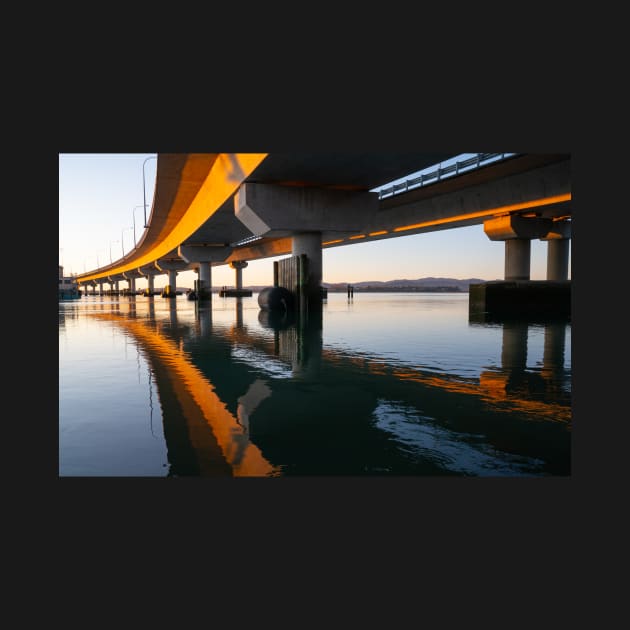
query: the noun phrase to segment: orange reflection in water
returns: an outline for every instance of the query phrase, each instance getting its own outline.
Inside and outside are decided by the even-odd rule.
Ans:
[[[259,477],[278,476],[281,470],[266,460],[257,446],[250,442],[245,429],[229,411],[216,393],[213,386],[203,374],[192,364],[187,355],[177,344],[156,331],[149,329],[144,322],[136,320],[128,320],[109,313],[89,313],[92,317],[113,322],[132,333],[137,340],[150,348],[153,356],[157,354],[172,380],[171,384],[182,407],[187,410],[186,417],[181,420],[186,423],[192,447],[203,442],[203,437],[189,418],[201,415],[214,435],[225,460],[231,467],[234,476],[254,476]]]
[[[570,429],[571,413],[570,407],[559,404],[533,400],[526,398],[528,391],[510,392],[507,387],[508,375],[500,371],[495,372],[485,371],[480,374],[479,383],[455,380],[441,376],[434,376],[423,374],[413,369],[397,367],[393,369],[389,368],[386,363],[366,358],[350,357],[343,357],[346,361],[367,370],[370,374],[384,376],[391,375],[402,381],[417,382],[427,386],[454,393],[477,397],[490,405],[508,406],[513,410],[542,417],[543,419],[566,423]],[[339,357],[333,352],[324,351],[323,355],[329,362],[339,362]]]

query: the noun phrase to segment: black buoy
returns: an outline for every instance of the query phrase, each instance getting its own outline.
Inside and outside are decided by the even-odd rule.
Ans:
[[[273,287],[266,287],[259,292],[258,301],[260,308],[264,310],[283,311],[293,311],[295,302],[293,293],[284,287],[275,286]]]

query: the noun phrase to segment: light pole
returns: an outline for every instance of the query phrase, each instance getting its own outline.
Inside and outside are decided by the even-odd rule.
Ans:
[[[121,241],[122,255],[123,259],[125,255],[124,250],[124,232],[128,230],[132,230],[134,228],[130,227],[127,227],[129,228],[123,228],[121,232]]]
[[[143,165],[143,189],[144,211],[144,227],[146,228],[148,227],[147,223],[146,210],[146,196],[145,173],[145,165],[148,160],[153,159],[157,159],[157,156],[149,156],[144,160]]]
[[[113,262],[112,257],[112,252],[111,247],[113,243],[117,243],[119,241],[110,241],[109,247],[110,251],[110,264],[114,263]]]
[[[144,207],[142,205],[138,205],[134,207],[133,212],[133,220],[134,240],[134,248],[135,248],[137,243],[136,238],[136,229],[135,214],[135,210],[138,208]]]

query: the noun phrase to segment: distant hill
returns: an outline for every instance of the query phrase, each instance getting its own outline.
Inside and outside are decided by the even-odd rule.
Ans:
[[[469,292],[469,284],[474,284],[486,282],[486,280],[475,278],[460,279],[450,278],[444,278],[426,277],[417,279],[398,279],[387,281],[365,281],[353,283],[344,282],[338,283],[330,283],[324,282],[321,284],[331,292],[346,292],[349,283],[353,285],[355,291],[450,291]],[[255,285],[244,286],[244,288],[255,292],[259,292],[267,286]],[[213,287],[213,291],[218,291],[221,287]]]
[[[427,277],[416,279],[398,279],[387,281],[366,281],[351,283],[355,291],[412,291],[416,290],[427,291],[457,291],[468,292],[470,284],[474,284],[486,282],[485,280],[477,278],[460,279]],[[346,291],[349,283],[322,283],[330,291]]]

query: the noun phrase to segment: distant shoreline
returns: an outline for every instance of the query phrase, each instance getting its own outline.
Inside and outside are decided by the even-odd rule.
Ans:
[[[469,292],[458,287],[451,287],[447,286],[443,287],[438,286],[434,287],[358,287],[351,284],[354,293],[385,293],[392,292],[401,293],[434,292],[445,293],[449,292],[462,293],[467,293]],[[329,288],[326,290],[330,293],[346,293],[348,288]]]

